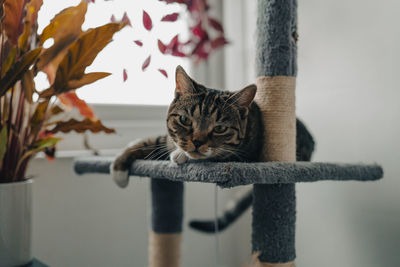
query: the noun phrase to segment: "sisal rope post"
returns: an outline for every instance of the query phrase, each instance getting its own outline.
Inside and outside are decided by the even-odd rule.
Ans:
[[[255,100],[261,110],[264,128],[264,141],[262,153],[260,160],[265,161],[294,162],[296,158],[296,121],[295,112],[296,40],[297,36],[296,29],[296,19],[297,5],[296,0],[258,0],[257,37],[257,67],[258,77],[256,81],[257,89]],[[254,196],[253,201],[252,245],[253,255],[257,259],[252,266],[263,267],[289,267],[294,266],[295,252],[295,242],[296,200],[294,184],[276,184],[272,185],[260,184],[255,184],[253,192]]]
[[[183,194],[184,190],[183,183],[161,179],[151,179],[152,211],[152,229],[149,236],[149,267],[179,267],[181,260],[181,246],[182,232],[183,210]]]
[[[150,232],[149,241],[149,267],[176,267],[180,266],[181,258],[181,245],[182,235],[181,233],[173,234],[163,234],[152,232]]]

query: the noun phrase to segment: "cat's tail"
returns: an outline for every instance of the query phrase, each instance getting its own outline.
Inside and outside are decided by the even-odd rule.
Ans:
[[[223,213],[223,215],[219,217],[215,220],[193,220],[188,223],[190,227],[201,232],[208,233],[212,234],[218,232],[225,230],[228,226],[234,222],[251,206],[253,199],[253,190],[251,189],[240,195],[240,196],[229,201],[226,209]]]

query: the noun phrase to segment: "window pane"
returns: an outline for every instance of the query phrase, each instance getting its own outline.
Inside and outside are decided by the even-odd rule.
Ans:
[[[131,21],[132,27],[127,27],[120,32],[114,35],[114,39],[98,56],[92,65],[88,67],[86,72],[98,71],[113,73],[110,76],[77,90],[77,94],[89,103],[147,104],[160,105],[169,104],[173,96],[175,67],[179,64],[188,69],[189,63],[187,59],[162,55],[158,49],[157,38],[167,44],[176,34],[180,33],[180,40],[184,40],[188,37],[186,19],[179,19],[175,22],[160,22],[162,16],[175,12],[184,15],[184,9],[179,5],[167,5],[162,2],[154,0],[150,1],[136,0],[121,0],[111,1],[97,0],[95,4],[89,4],[87,15],[83,28],[86,29],[99,26],[110,21],[111,15],[115,16],[118,21],[126,10]],[[81,1],[75,0],[73,1],[45,1],[39,15],[39,33],[47,25],[52,17],[65,7],[77,4]],[[142,21],[143,9],[149,14],[154,26],[150,32],[144,29]],[[37,88],[47,88],[48,84],[44,75],[37,77]],[[144,61],[151,54],[151,61],[149,67],[143,72],[141,68]],[[157,69],[165,69],[169,75],[168,80]],[[127,81],[123,83],[123,69],[126,69],[128,77]],[[142,48],[135,44],[133,40],[140,40],[143,44]]]

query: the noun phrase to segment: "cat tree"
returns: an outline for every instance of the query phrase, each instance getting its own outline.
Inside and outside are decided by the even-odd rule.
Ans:
[[[258,88],[255,102],[261,107],[265,126],[263,155],[259,163],[238,163],[234,162],[218,163],[202,162],[179,165],[164,161],[156,161],[138,160],[133,163],[130,170],[130,176],[151,177],[152,205],[152,232],[150,236],[150,250],[149,254],[151,267],[180,267],[180,247],[183,213],[183,182],[196,182],[215,183],[223,188],[227,188],[254,183],[252,249],[258,259],[254,266],[294,266],[295,252],[295,229],[296,211],[295,182],[313,182],[323,180],[346,180],[369,181],[380,179],[383,175],[382,167],[375,165],[295,162],[296,145],[295,106],[296,49],[297,31],[297,0],[258,0],[257,38],[257,65],[258,77],[256,83]],[[77,174],[92,173],[109,173],[109,167],[114,158],[98,157],[76,159],[75,170]]]

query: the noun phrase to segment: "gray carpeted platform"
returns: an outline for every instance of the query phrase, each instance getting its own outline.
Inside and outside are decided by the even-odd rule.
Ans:
[[[278,162],[266,162],[248,163],[234,162],[216,163],[208,162],[190,163],[179,165],[166,161],[137,160],[133,164],[130,170],[130,176],[148,177],[173,180],[174,181],[197,182],[215,183],[224,188],[250,184],[275,184],[305,182],[312,182],[324,180],[337,180],[342,181],[347,180],[368,181],[380,179],[383,175],[383,170],[379,165],[331,163],[307,162],[286,163]],[[95,173],[109,174],[109,166],[114,158],[111,157],[87,157],[76,159],[74,165],[76,174]]]

